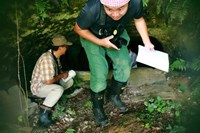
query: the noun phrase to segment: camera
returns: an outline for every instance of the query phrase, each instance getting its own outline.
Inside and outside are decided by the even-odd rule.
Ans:
[[[115,37],[109,41],[111,42],[117,46],[119,48],[123,47],[122,46],[127,44],[127,40],[126,40],[123,38],[118,37]]]
[[[127,40],[123,38],[120,37],[120,36],[123,32],[124,31],[124,27],[121,25],[119,25],[115,28],[108,28],[100,29],[99,32],[99,36],[102,38],[109,37],[107,36],[114,35],[114,38],[113,38],[109,41],[114,44],[119,48],[120,48],[124,45],[127,45]]]

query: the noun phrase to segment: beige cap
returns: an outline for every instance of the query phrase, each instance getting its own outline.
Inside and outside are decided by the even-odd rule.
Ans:
[[[72,45],[72,42],[67,41],[65,37],[63,35],[57,34],[59,35],[54,36],[52,40],[53,44],[51,45],[55,46],[59,46],[68,45]]]

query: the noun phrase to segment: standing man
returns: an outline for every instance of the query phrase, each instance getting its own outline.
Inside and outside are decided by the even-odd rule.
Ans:
[[[131,67],[128,49],[127,49],[130,39],[125,28],[126,24],[133,20],[137,30],[139,33],[146,47],[151,50],[154,50],[154,45],[150,41],[147,30],[147,26],[143,17],[143,7],[142,0],[88,0],[88,1],[81,11],[77,19],[74,29],[74,31],[80,35],[80,40],[86,52],[89,63],[90,70],[91,74],[90,85],[91,99],[93,103],[93,111],[95,119],[98,125],[104,126],[109,122],[105,114],[103,107],[103,102],[104,92],[107,86],[108,65],[105,57],[106,53],[112,61],[114,71],[112,80],[111,85],[108,91],[108,95],[110,100],[113,104],[117,108],[122,112],[128,111],[127,105],[121,101],[120,96],[127,83],[130,73]]]
[[[61,71],[61,65],[59,60],[60,56],[65,54],[69,45],[72,45],[72,43],[67,41],[65,37],[61,35],[56,35],[52,40],[52,44],[51,49],[41,55],[36,64],[32,73],[31,86],[31,90],[32,94],[45,99],[43,103],[40,107],[39,123],[41,126],[48,127],[53,124],[53,122],[50,115],[51,115],[51,109],[58,101],[62,95],[64,90],[72,86],[73,84],[73,80],[72,78],[66,82],[65,83],[63,79],[69,77],[74,77],[71,75],[74,75],[74,71],[72,70],[67,73]]]

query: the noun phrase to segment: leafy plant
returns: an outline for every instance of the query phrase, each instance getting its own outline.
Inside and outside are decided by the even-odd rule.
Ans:
[[[181,126],[176,125],[174,126],[173,126],[169,124],[168,127],[165,128],[170,131],[168,132],[171,133],[185,133],[185,128]]]
[[[165,18],[165,22],[167,26],[169,22],[179,22],[176,24],[182,24],[183,22],[186,18],[189,12],[188,11],[190,10],[186,10],[190,8],[189,0],[168,0],[162,1],[164,0],[158,0],[157,3],[157,14],[162,14]]]
[[[179,59],[177,59],[173,62],[172,63],[170,66],[171,70],[179,70],[183,71],[188,70],[188,69],[192,71],[199,72],[200,70],[200,56],[197,57],[190,61],[186,61],[186,60],[178,58]]]
[[[36,7],[38,15],[40,16],[42,20],[43,20],[48,17],[49,17],[48,12],[47,14],[47,10],[49,6],[48,2],[43,0],[37,0],[36,3]]]
[[[68,130],[64,133],[75,133],[75,130],[71,128],[67,129]]]
[[[17,118],[18,122],[22,123],[24,120],[22,119],[24,119],[22,115],[19,115]]]
[[[69,0],[61,0],[61,3],[63,3],[67,5],[68,7],[69,5]]]
[[[200,78],[198,75],[197,78],[192,80],[193,81],[190,85],[192,92],[192,99],[198,102],[199,104],[200,102],[200,98],[199,100],[200,94]]]
[[[61,97],[60,104],[61,102],[62,106],[66,106],[66,104],[68,100],[68,96],[66,95],[62,95]]]
[[[145,111],[139,114],[138,116],[138,120],[144,122],[143,128],[150,128],[162,115],[167,114],[174,114],[171,116],[174,116],[179,117],[180,115],[180,110],[179,110],[181,105],[172,101],[168,100],[164,100],[160,97],[159,96],[156,98],[151,98],[147,101],[144,101]]]
[[[147,7],[148,5],[149,0],[143,0],[143,7]]]
[[[170,66],[171,70],[179,70],[183,71],[187,69],[186,62],[186,61],[182,59],[178,59],[174,61]]]
[[[55,120],[61,118],[63,118],[61,117],[67,114],[74,116],[76,115],[76,113],[73,109],[69,108],[65,108],[67,107],[62,104],[57,103],[55,107],[55,111],[52,116],[52,119]]]
[[[73,86],[74,88],[78,88],[82,86],[83,82],[83,80],[81,78],[77,77],[74,78],[74,82]],[[82,84],[81,85],[81,83],[82,83]]]
[[[181,92],[185,92],[186,88],[186,86],[184,84],[180,83],[178,87],[178,91]]]
[[[90,101],[86,101],[84,105],[84,107],[91,108],[92,108],[92,102]]]
[[[76,114],[76,113],[73,109],[69,108],[65,111],[69,114],[75,116]]]
[[[60,116],[61,116],[65,115],[65,111],[66,107],[63,106],[58,103],[57,103],[55,107],[55,111],[52,116],[52,119],[55,120],[56,119]]]
[[[189,63],[188,67],[189,66],[191,70],[196,71],[200,71],[200,56],[199,56],[195,58]]]

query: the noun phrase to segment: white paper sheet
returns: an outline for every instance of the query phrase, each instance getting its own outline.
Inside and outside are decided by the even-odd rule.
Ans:
[[[155,51],[151,51],[143,46],[139,45],[138,47],[139,51],[138,49],[138,54],[136,60],[136,61],[150,66],[161,70],[167,72],[169,71],[169,59],[168,54],[160,51],[154,50]]]

